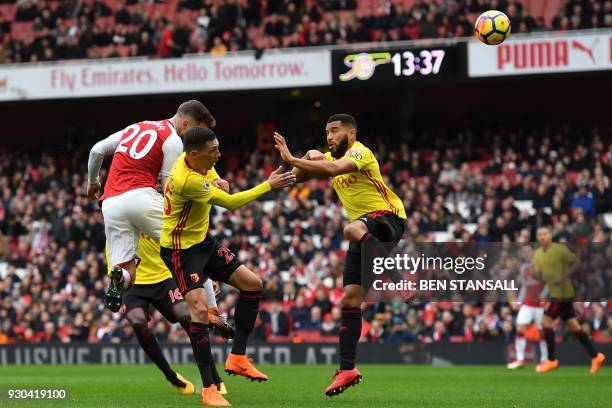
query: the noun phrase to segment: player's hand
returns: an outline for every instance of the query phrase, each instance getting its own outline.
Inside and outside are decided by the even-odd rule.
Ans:
[[[321,152],[317,150],[309,150],[307,153],[307,159],[313,161],[325,160],[325,155]]]
[[[88,183],[87,192],[88,198],[92,200],[96,200],[98,198],[98,194],[101,188],[101,184],[98,182],[94,183]]]
[[[288,172],[284,173],[282,171],[282,166],[279,166],[277,170],[276,170],[270,175],[268,179],[268,183],[270,184],[272,189],[281,189],[289,186],[295,183],[296,179],[296,175],[292,172]]]
[[[275,147],[279,152],[284,162],[291,164],[294,157],[289,150],[286,143],[285,138],[281,135],[275,131],[274,135]]]
[[[227,193],[229,193],[229,182],[225,180],[221,179],[215,179],[213,183],[216,187],[222,190]]]

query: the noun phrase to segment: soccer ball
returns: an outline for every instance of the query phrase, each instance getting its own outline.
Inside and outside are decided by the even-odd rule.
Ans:
[[[490,45],[499,45],[509,36],[511,28],[509,18],[502,12],[495,10],[490,10],[485,12],[479,16],[475,24],[475,34],[478,39],[485,44]]]

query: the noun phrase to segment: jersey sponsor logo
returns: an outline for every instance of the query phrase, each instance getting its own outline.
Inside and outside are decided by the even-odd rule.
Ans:
[[[334,189],[342,189],[350,187],[353,184],[357,181],[357,176],[354,174],[350,174],[346,175],[343,175],[337,176],[333,178],[332,182]]]
[[[362,151],[362,149],[352,149],[354,150],[350,150],[344,155],[347,157],[354,158],[358,160],[363,160]]]
[[[199,274],[195,273],[194,273],[190,274],[190,276],[191,280],[195,283],[198,283],[200,279]]]

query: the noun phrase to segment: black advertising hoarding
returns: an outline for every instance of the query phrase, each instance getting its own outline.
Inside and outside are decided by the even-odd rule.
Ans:
[[[512,344],[501,341],[462,343],[441,342],[429,344],[415,343],[360,343],[357,349],[357,360],[361,364],[416,364],[439,365],[484,364],[504,365],[515,358]],[[60,343],[50,344],[38,343],[36,344],[16,344],[0,345],[0,367],[9,365],[46,364],[56,365],[61,364],[75,365],[86,364],[144,364],[150,362],[143,350],[136,344],[64,344]],[[261,343],[247,347],[247,352],[256,364],[336,364],[340,361],[337,343],[279,343],[269,344]],[[171,364],[194,364],[192,348],[188,343],[176,344],[161,344],[162,351]],[[564,357],[563,365],[574,365],[587,364],[590,360],[577,341],[558,344],[558,352]],[[213,360],[219,364],[223,364],[231,350],[231,345],[212,345]],[[529,342],[526,351],[526,360],[535,361],[538,347],[536,343]],[[612,354],[612,344],[597,344],[598,349],[608,355]]]
[[[395,45],[387,47],[379,46],[375,48],[350,48],[332,51],[332,78],[334,85],[338,86],[372,84],[385,84],[389,85],[426,80],[430,81],[443,79],[448,80],[467,78],[467,59],[465,42],[452,45],[412,46],[401,46]]]

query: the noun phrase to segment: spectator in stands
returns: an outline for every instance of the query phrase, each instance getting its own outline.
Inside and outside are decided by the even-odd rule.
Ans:
[[[5,34],[9,34],[11,31],[11,22],[6,20],[6,18],[1,11],[0,14],[0,38],[3,38]]]
[[[174,54],[173,34],[174,28],[172,24],[168,24],[166,27],[161,30],[157,31],[161,33],[158,43],[158,55],[162,58],[171,58]]]
[[[40,342],[45,343],[49,343],[60,342],[60,339],[56,332],[55,324],[51,321],[47,321],[44,325],[44,333],[40,339]]]
[[[573,209],[581,208],[583,213],[586,217],[591,218],[594,216],[594,201],[592,193],[588,191],[586,185],[581,185],[578,190],[578,191],[574,196],[572,200],[571,207]]]
[[[290,310],[290,314],[291,320],[293,324],[293,328],[297,330],[306,327],[308,323],[310,316],[310,311],[306,304],[303,296],[299,295],[296,299],[294,304]]]
[[[120,1],[117,9],[115,12],[115,23],[118,24],[126,25],[131,23],[131,17],[129,12],[127,9],[125,1]]]
[[[213,46],[210,51],[211,55],[217,57],[221,57],[226,55],[228,51],[228,49],[226,45],[222,40],[220,37],[215,37],[213,41]]]
[[[289,323],[289,319],[286,313],[283,311],[282,306],[276,299],[271,304],[267,311],[261,314],[261,318],[264,323],[269,325],[269,333],[276,336],[288,336],[290,331]]]

